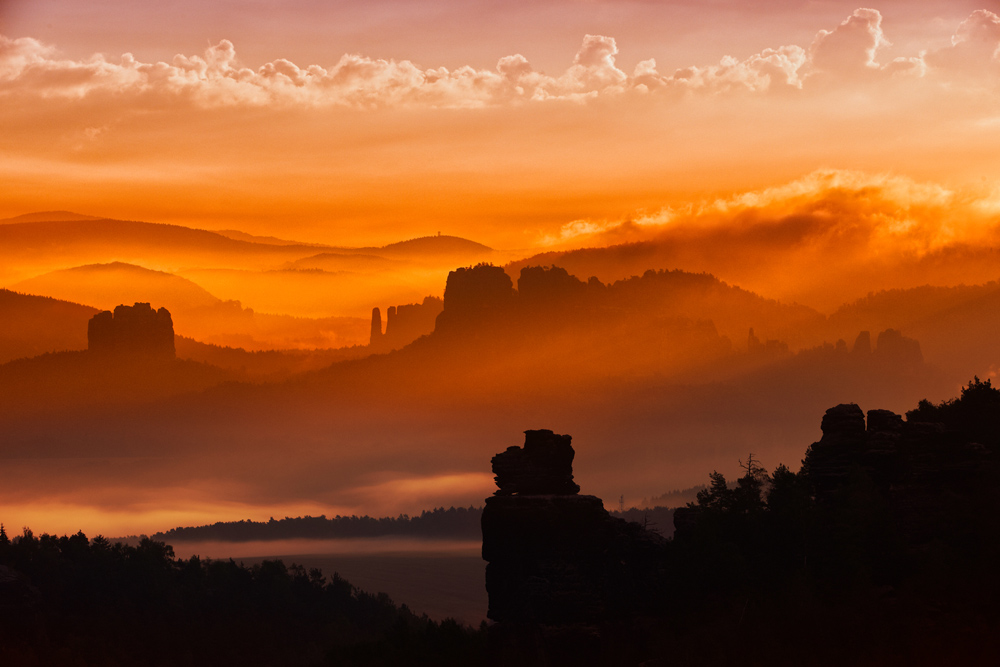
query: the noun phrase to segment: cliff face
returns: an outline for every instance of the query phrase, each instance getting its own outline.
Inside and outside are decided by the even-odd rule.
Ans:
[[[173,322],[170,313],[164,307],[154,311],[148,303],[136,303],[132,306],[118,305],[113,312],[105,310],[92,317],[88,324],[88,349],[91,353],[118,357],[174,359],[175,355]]]
[[[436,319],[443,309],[443,300],[435,297],[425,297],[422,303],[391,306],[387,309],[385,331],[382,333],[382,320],[379,308],[373,308],[369,346],[376,352],[385,352],[401,348],[417,339],[434,331]]]
[[[516,293],[510,278],[501,267],[483,264],[472,267],[459,268],[449,273],[445,288],[442,312],[437,316],[435,331],[448,333],[473,329],[478,326],[495,324],[510,316],[516,302]]]
[[[483,558],[487,561],[486,582],[489,599],[489,618],[506,625],[557,626],[596,623],[641,613],[653,602],[649,592],[656,588],[665,540],[636,524],[611,517],[598,497],[578,494],[579,486],[573,481],[571,437],[546,430],[526,431],[524,447],[511,447],[492,459],[499,491],[487,500],[482,516]]]

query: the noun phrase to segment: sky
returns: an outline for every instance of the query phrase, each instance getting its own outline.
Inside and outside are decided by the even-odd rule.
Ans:
[[[917,187],[936,187],[991,202],[998,185],[1000,20],[989,2],[889,1],[867,8],[844,2],[614,2],[563,0],[536,2],[268,2],[261,0],[194,2],[2,0],[0,15],[0,216],[65,209],[97,215],[245,231],[340,244],[377,244],[442,231],[510,250],[583,242],[573,230],[601,229],[638,218],[653,221],[664,212],[757,194],[831,170],[907,179]]]

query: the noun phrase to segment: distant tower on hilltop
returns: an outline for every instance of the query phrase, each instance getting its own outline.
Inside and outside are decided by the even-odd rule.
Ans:
[[[92,353],[111,356],[172,359],[176,358],[172,317],[165,307],[154,311],[149,303],[136,303],[132,306],[120,305],[113,311],[103,311],[92,317],[88,324],[88,350]]]

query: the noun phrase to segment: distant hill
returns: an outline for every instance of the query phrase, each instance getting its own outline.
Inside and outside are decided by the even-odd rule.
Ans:
[[[996,334],[1000,329],[1000,282],[995,281],[980,285],[961,285],[953,287],[925,286],[876,292],[839,308],[829,318],[831,330],[838,332],[864,329],[873,330],[894,327],[920,339],[929,360],[941,365],[948,364],[964,375],[983,374],[996,367],[1000,354],[1000,339]]]
[[[667,268],[710,273],[729,283],[786,301],[802,303],[827,313],[871,290],[886,290],[916,287],[923,284],[952,285],[983,283],[997,279],[1000,262],[1000,249],[984,244],[951,247],[924,255],[880,253],[862,244],[841,246],[851,233],[830,231],[831,223],[809,215],[798,220],[793,216],[769,232],[753,223],[724,225],[699,231],[669,228],[650,240],[609,246],[546,252],[512,262],[505,267],[513,279],[524,266],[555,264],[584,279],[594,275],[605,283],[639,274],[649,268]]]
[[[980,285],[963,285],[948,287],[927,285],[906,289],[884,290],[870,293],[865,297],[843,305],[830,315],[831,324],[838,325],[849,323],[852,328],[860,322],[874,321],[887,326],[908,326],[956,309],[981,311],[985,303],[1000,298],[1000,282],[994,281]]]
[[[380,248],[359,248],[358,252],[366,252],[371,251],[375,254],[380,254],[392,256],[480,256],[486,256],[496,253],[494,249],[479,243],[459,237],[444,235],[436,235],[416,238],[387,245]]]
[[[24,244],[29,242],[35,244],[32,249],[38,251],[51,248],[64,248],[74,245],[94,245],[101,243],[116,245],[154,244],[161,249],[172,248],[184,248],[226,253],[237,251],[258,254],[280,247],[284,251],[288,246],[272,246],[229,238],[216,232],[169,224],[124,220],[89,218],[25,221],[6,225],[0,229],[0,239],[6,242],[5,253],[25,252]],[[313,252],[315,246],[301,246]]]
[[[4,219],[0,219],[0,224],[19,223],[54,221],[70,221],[93,220],[98,219],[97,217],[80,214],[68,211],[45,211],[24,214]]]
[[[175,225],[107,219],[24,222],[0,225],[0,284],[6,280],[8,284],[45,272],[83,264],[122,262],[154,266],[171,270],[198,265],[241,268],[271,268],[284,262],[315,254],[316,246],[274,245],[232,239],[214,232]]]
[[[0,288],[0,364],[22,357],[33,357],[48,352],[87,349],[87,322],[98,310],[92,307],[46,297],[24,294]]]
[[[100,310],[93,307],[47,297],[0,289],[0,365],[16,359],[36,357],[47,353],[87,350],[88,345],[87,331],[89,319]],[[238,347],[216,345],[177,335],[175,341],[177,358],[199,362],[237,373],[238,377],[252,379],[281,379],[297,373],[318,369],[339,361],[366,356],[370,351],[365,347],[341,347],[337,349],[248,351]],[[309,320],[253,313],[250,319],[259,335],[295,344],[295,335],[300,338],[313,337],[321,349],[333,332],[347,332],[356,327],[366,334],[368,321],[356,323],[348,319]]]
[[[438,235],[414,238],[381,246],[350,247],[292,241],[269,236],[258,236],[235,230],[218,230],[218,234],[237,240],[281,246],[298,245],[305,247],[324,248],[331,251],[314,257],[338,258],[364,256],[374,258],[410,258],[421,257],[425,258],[458,257],[486,257],[496,253],[494,249],[480,243],[459,237],[446,235]]]
[[[448,509],[441,507],[414,516],[402,515],[396,517],[340,516],[330,518],[309,516],[276,520],[272,519],[268,522],[247,520],[226,522],[190,527],[178,527],[153,535],[154,539],[172,542],[213,540],[232,541],[300,539],[334,539],[393,536],[432,539],[454,539],[477,540],[481,538],[481,521],[482,507],[452,507]]]
[[[107,405],[126,406],[160,401],[173,396],[199,392],[229,380],[240,379],[235,373],[203,363],[180,359],[128,362],[110,362],[85,350],[44,354],[28,359],[19,359],[0,365],[0,393],[5,399],[0,411],[9,411],[24,417],[51,410],[73,410]]]
[[[175,336],[175,345],[178,358],[199,362],[239,373],[241,377],[256,380],[280,380],[295,374],[323,368],[337,362],[367,356],[370,352],[367,347],[359,346],[330,349],[306,350],[274,350],[248,351],[242,348],[223,346],[200,342],[186,336]]]
[[[50,296],[109,310],[120,304],[129,304],[139,301],[167,307],[172,313],[200,307],[216,305],[220,300],[193,282],[172,274],[122,262],[113,262],[106,264],[93,264],[55,271],[17,283],[13,287],[19,291]]]
[[[39,294],[109,310],[120,304],[147,302],[157,308],[166,307],[172,314],[176,333],[219,346],[257,350],[280,348],[339,348],[368,342],[369,319],[343,317],[303,318],[254,312],[237,301],[220,299],[191,280],[165,272],[121,262],[90,265],[55,271],[18,283],[14,286],[18,291]],[[85,343],[86,323],[82,328]]]
[[[292,269],[316,269],[330,272],[351,271],[373,271],[400,267],[404,263],[399,259],[393,259],[373,254],[346,252],[324,252],[287,263],[285,268]]]
[[[324,244],[283,239],[277,237],[256,235],[237,230],[217,230],[216,233],[235,240],[279,246],[298,246],[322,248],[328,248],[332,246]]]

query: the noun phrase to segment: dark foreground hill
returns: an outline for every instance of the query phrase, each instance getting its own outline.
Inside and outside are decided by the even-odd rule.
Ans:
[[[538,433],[568,449],[569,436],[553,436],[550,431],[528,431],[524,450],[513,447],[492,459],[499,491],[485,503],[483,529],[493,647],[503,664],[558,665],[995,665],[1000,657],[1000,576],[995,565],[1000,557],[1000,390],[975,378],[959,398],[936,405],[923,401],[905,416],[844,403],[828,410],[822,421],[823,438],[809,446],[799,473],[780,465],[771,474],[750,454],[743,463],[744,474],[733,486],[717,471],[695,502],[675,511],[676,533],[671,541],[607,516],[594,496],[577,495],[569,466],[574,452],[542,451]]]
[[[0,532],[0,663],[8,667],[35,665],[291,665],[480,665],[484,660],[484,635],[449,620],[437,623],[393,603],[386,595],[361,592],[334,573],[332,577],[272,560],[248,568],[230,561],[177,560],[170,546],[147,539],[134,547],[82,535],[35,537],[27,528],[13,542]]]
[[[799,473],[779,464],[771,474],[751,455],[735,485],[716,472],[696,501],[675,512],[676,533],[672,541],[608,514],[595,496],[577,495],[568,436],[533,430],[562,446],[557,476],[546,474],[545,456],[514,447],[493,459],[499,493],[488,501],[483,526],[492,627],[477,632],[447,621],[437,624],[394,605],[385,597],[360,593],[342,579],[272,561],[250,568],[223,561],[176,560],[167,544],[146,539],[135,547],[109,544],[104,538],[35,536],[28,530],[11,542],[0,531],[0,665],[163,665],[671,665],[995,665],[1000,654],[1000,571],[1000,390],[977,379],[965,386],[960,397],[937,405],[924,401],[905,416],[844,403],[828,410],[822,421],[823,437],[808,448]]]

